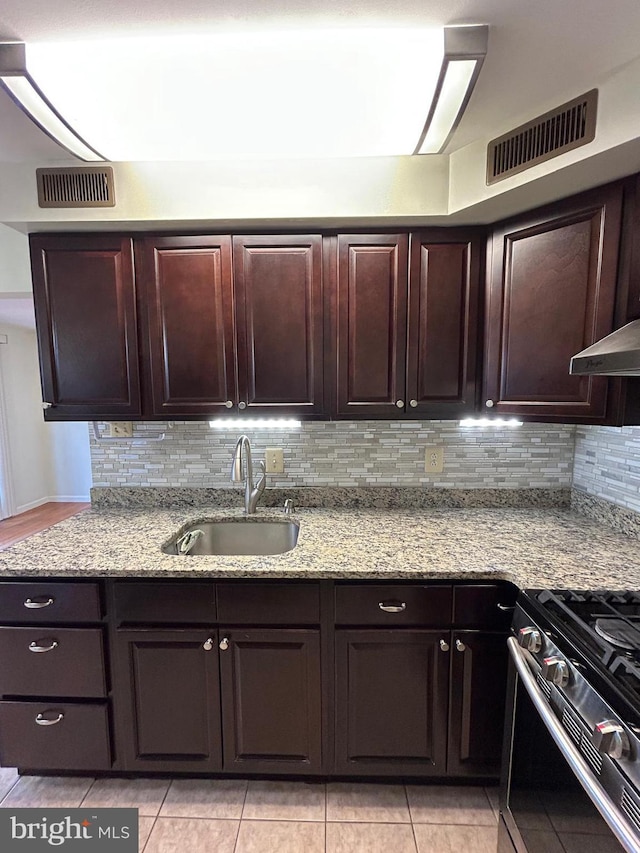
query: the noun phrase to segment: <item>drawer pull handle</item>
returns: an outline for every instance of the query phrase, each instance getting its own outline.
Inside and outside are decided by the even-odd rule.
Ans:
[[[406,602],[391,603],[379,602],[379,608],[385,612],[392,613],[400,613],[406,609]]]
[[[24,603],[24,607],[28,609],[41,609],[49,606],[54,603],[54,598],[51,597],[44,599],[44,597],[40,597],[37,599],[27,598]]]
[[[40,644],[36,641],[31,642],[28,647],[30,652],[37,653],[43,653],[51,651],[55,649],[59,645],[57,640],[52,639],[49,645],[45,646]]]
[[[443,639],[440,639],[439,642],[440,649],[444,652],[448,652],[450,647],[448,643]]]
[[[511,606],[506,605],[499,603],[498,602],[497,607],[500,611],[507,612],[514,611],[515,607],[515,605]]]
[[[456,640],[455,644],[458,652],[463,652],[466,650],[466,646],[461,640],[457,639]]]
[[[57,724],[61,722],[64,718],[64,714],[60,712],[55,719],[47,719],[40,713],[36,716],[35,721],[37,725],[44,726],[49,726]]]

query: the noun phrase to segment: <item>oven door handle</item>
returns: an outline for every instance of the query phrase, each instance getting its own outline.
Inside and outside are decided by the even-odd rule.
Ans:
[[[520,678],[536,709],[554,741],[576,777],[599,812],[627,853],[638,853],[640,846],[637,833],[623,813],[612,800],[593,774],[589,766],[583,758],[555,716],[537,685],[526,662],[526,652],[520,648],[515,637],[510,637],[507,641],[510,654]]]

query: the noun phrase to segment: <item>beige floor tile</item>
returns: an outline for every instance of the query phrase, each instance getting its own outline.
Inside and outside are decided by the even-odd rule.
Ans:
[[[143,853],[145,845],[148,840],[150,834],[156,819],[153,817],[143,817],[139,817],[139,849],[140,853]]]
[[[497,853],[497,827],[477,826],[451,826],[436,824],[414,824],[414,831],[418,849],[418,853]]]
[[[15,768],[0,768],[0,801],[6,796],[19,779],[17,771]]]
[[[236,846],[235,853],[325,853],[325,824],[318,822],[277,821],[271,820],[262,821],[242,820]]]
[[[122,807],[138,808],[140,816],[146,816],[153,817],[157,816],[170,784],[168,780],[144,779],[126,779],[111,778],[96,780],[83,801],[84,806],[99,808]]]
[[[327,821],[345,821],[407,823],[411,821],[404,786],[396,785],[345,783],[329,783],[327,787]]]
[[[416,853],[416,848],[413,831],[410,824],[358,823],[327,823],[326,853]]]
[[[249,781],[246,798],[242,815],[242,819],[273,820],[325,821],[325,784],[311,784],[295,781],[291,782],[269,781]]]
[[[72,777],[52,777],[22,776],[2,802],[2,807],[18,808],[39,807],[62,808],[74,808],[79,806],[94,780],[90,778]]]
[[[407,786],[407,793],[413,823],[458,824],[477,826],[494,826],[497,820],[484,789],[479,787],[423,786]]]
[[[247,784],[246,780],[226,780],[187,779],[172,781],[159,815],[166,817],[182,817],[220,819],[240,819],[246,794]]]
[[[167,818],[160,817],[156,820],[145,849],[144,853],[200,853],[233,853],[238,831],[238,821],[226,820],[214,820]]]

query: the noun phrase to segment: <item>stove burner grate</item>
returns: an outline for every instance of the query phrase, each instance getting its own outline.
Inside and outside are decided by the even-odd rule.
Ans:
[[[632,651],[640,650],[640,631],[623,619],[615,618],[597,618],[594,624],[594,628],[597,634],[616,647]]]

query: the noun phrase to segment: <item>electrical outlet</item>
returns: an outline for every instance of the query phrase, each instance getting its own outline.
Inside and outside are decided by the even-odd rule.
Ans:
[[[109,437],[114,438],[131,438],[133,435],[133,426],[132,422],[111,422],[109,425]]]
[[[444,464],[444,448],[437,446],[427,446],[425,449],[425,472],[435,474],[443,472]]]
[[[265,452],[265,467],[266,473],[284,473],[284,467],[283,450],[280,448],[267,448]]]

